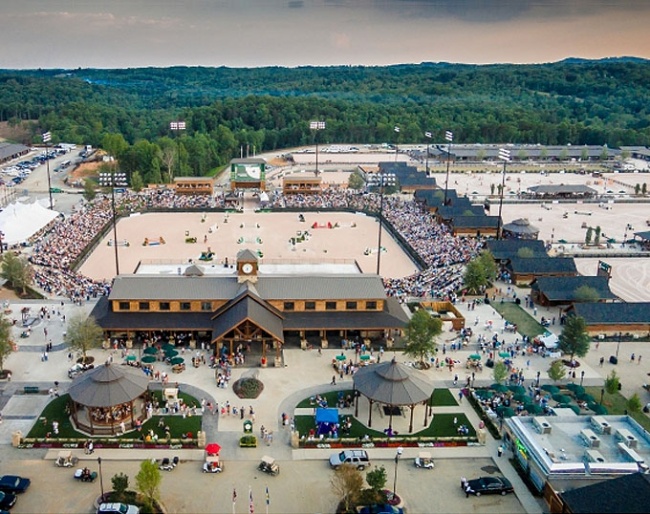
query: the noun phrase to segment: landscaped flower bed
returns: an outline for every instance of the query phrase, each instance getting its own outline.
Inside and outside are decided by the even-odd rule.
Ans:
[[[193,449],[198,447],[197,439],[172,439],[168,442],[146,443],[139,439],[112,439],[92,438],[95,449],[105,448],[140,449]],[[58,448],[83,449],[87,439],[80,440],[56,438],[24,438],[18,448]]]

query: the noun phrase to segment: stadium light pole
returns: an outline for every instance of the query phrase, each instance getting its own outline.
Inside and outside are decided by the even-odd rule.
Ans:
[[[497,157],[503,161],[502,183],[501,186],[498,217],[497,236],[497,240],[501,240],[502,222],[502,211],[504,194],[505,186],[506,168],[506,164],[510,161],[510,151],[506,149],[501,148]]]
[[[380,182],[380,206],[378,219],[379,223],[377,257],[377,275],[380,275],[381,250],[383,219],[384,196],[385,178],[384,169],[385,168],[381,167],[379,176]]]
[[[45,154],[46,159],[47,173],[48,186],[49,202],[49,207],[51,211],[53,208],[53,204],[52,193],[51,180],[49,160],[49,144],[51,140],[51,132],[48,131],[42,134],[42,139],[46,146],[46,156]]]
[[[425,132],[424,134],[427,139],[426,152],[426,174],[428,178],[429,176],[429,162],[430,144],[432,137],[432,133],[430,132]]]
[[[447,148],[447,161],[446,178],[445,185],[444,200],[443,205],[447,206],[448,196],[448,186],[450,169],[451,149],[451,145],[453,141],[453,133],[450,131],[445,131],[445,139],[448,143]]]
[[[399,126],[395,126],[394,129],[395,134],[396,132],[395,139],[395,162],[397,162],[398,156],[398,148],[399,138],[400,128]]]
[[[180,131],[186,130],[186,121],[171,121],[170,124],[170,130],[176,134],[177,149],[178,161],[178,175],[181,176],[181,166],[180,145],[180,139],[179,135],[178,135]],[[170,171],[170,182],[174,179],[171,175],[171,169]]]
[[[315,147],[316,151],[315,156],[315,174],[317,177],[319,172],[318,163],[319,150],[318,141],[318,131],[323,130],[327,127],[325,121],[311,121],[309,129],[315,131]]]
[[[106,172],[100,173],[99,180],[100,186],[105,187],[111,187],[112,220],[114,237],[113,242],[115,255],[116,275],[120,275],[119,265],[118,244],[116,224],[115,187],[126,187],[127,183],[125,173],[118,173],[114,172]]]

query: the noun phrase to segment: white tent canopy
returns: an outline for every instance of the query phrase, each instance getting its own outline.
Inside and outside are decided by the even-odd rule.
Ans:
[[[549,332],[545,332],[544,334],[537,337],[536,340],[540,343],[544,345],[548,349],[554,349],[558,346],[559,342],[559,338],[554,334]]]
[[[0,230],[4,235],[2,238],[3,243],[9,245],[19,244],[28,241],[30,237],[53,221],[60,213],[46,208],[38,202],[28,203],[16,202],[7,206],[0,214]]]

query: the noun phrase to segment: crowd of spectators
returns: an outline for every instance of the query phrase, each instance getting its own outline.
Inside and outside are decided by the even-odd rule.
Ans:
[[[428,266],[414,275],[396,279],[384,279],[387,294],[403,301],[410,297],[425,297],[453,299],[455,292],[461,288],[464,264],[477,255],[481,244],[480,239],[453,236],[446,225],[438,223],[434,217],[417,203],[397,196],[386,196],[382,199],[380,195],[336,188],[330,188],[317,195],[285,195],[277,191],[271,201],[271,208],[344,209],[374,213],[382,212],[385,219]],[[94,200],[81,205],[69,216],[58,221],[50,232],[33,247],[29,260],[35,267],[35,281],[40,288],[53,295],[67,297],[75,301],[82,301],[110,292],[109,282],[95,282],[71,270],[72,266],[86,248],[105,228],[112,220],[112,205],[109,197],[101,195]],[[123,214],[154,209],[158,210],[224,208],[226,198],[222,193],[212,197],[204,195],[178,195],[171,189],[148,189],[141,192],[127,191],[116,196],[116,211]]]

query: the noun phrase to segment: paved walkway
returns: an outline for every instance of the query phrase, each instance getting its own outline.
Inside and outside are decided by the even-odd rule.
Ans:
[[[288,428],[281,425],[282,412],[294,416],[297,403],[307,397],[324,392],[352,388],[352,378],[337,379],[336,386],[330,384],[333,373],[331,361],[342,350],[333,348],[319,352],[285,349],[285,368],[259,368],[259,377],[266,387],[258,399],[241,401],[230,388],[217,388],[213,370],[205,366],[197,368],[189,367],[180,375],[170,375],[171,380],[178,380],[182,389],[198,398],[221,404],[227,401],[248,411],[251,405],[255,412],[255,433],[263,425],[274,432],[274,440],[271,447],[262,444],[256,448],[239,448],[238,441],[243,432],[241,416],[204,415],[204,427],[209,441],[218,441],[223,447],[222,456],[225,461],[255,461],[268,452],[281,461],[326,459],[332,451],[324,449],[296,450],[291,448]],[[58,380],[60,392],[65,392],[70,383],[67,377],[68,353],[61,343],[66,326],[58,318],[50,321],[38,320],[29,339],[16,339],[20,349],[8,358],[5,367],[13,371],[12,382],[0,382],[0,406],[5,421],[0,425],[0,444],[8,445],[13,431],[19,430],[26,434],[49,399],[47,394],[22,394],[24,385],[35,385],[46,391]],[[436,459],[466,459],[493,458],[495,464],[515,485],[518,497],[527,512],[543,512],[542,503],[529,494],[506,457],[496,458],[498,443],[488,435],[487,445],[456,448],[434,448],[430,450]],[[478,350],[474,337],[469,347],[456,351],[449,350],[453,334],[446,333],[439,339],[446,347],[446,355],[454,358],[460,365],[451,372],[445,368],[425,372],[438,388],[449,388],[457,399],[458,388],[471,376],[471,370],[464,368],[468,355]],[[465,304],[458,304],[470,324],[479,333],[491,336],[495,329],[509,344],[521,337],[510,333],[500,334],[502,322],[491,306],[481,304],[469,313]],[[601,355],[609,355],[614,349],[611,343],[593,349],[580,368],[586,375],[577,378],[587,385],[600,385],[612,366],[599,367],[598,360]],[[551,360],[534,355],[530,357],[514,357],[515,366],[522,369],[527,385],[536,379],[538,371],[542,383],[549,382],[546,372]],[[619,375],[623,375],[624,393],[642,385],[638,377],[644,376],[644,365],[625,363],[619,365]],[[101,450],[102,459],[140,459],[153,454],[130,450]],[[466,401],[457,407],[436,408],[433,412],[463,412],[476,428],[480,419]],[[98,363],[102,363],[112,354],[115,362],[121,362],[121,353],[98,349],[90,351]],[[474,381],[475,386],[487,385],[493,382],[491,371],[487,368],[475,374]],[[371,449],[372,459],[394,459],[394,449]],[[395,416],[392,424],[401,434],[408,431],[408,417]],[[63,308],[68,319],[75,312],[88,312],[92,305],[78,306],[65,304]],[[43,328],[48,328],[48,338],[53,340],[53,348],[46,361],[42,361],[42,350],[46,342]],[[388,426],[388,419],[373,415],[373,429],[382,430]],[[201,451],[182,451],[185,460],[202,460]],[[557,310],[537,309],[536,318],[557,316]],[[367,421],[367,402],[360,401],[359,421]],[[247,372],[251,368],[234,368],[231,383]],[[416,408],[414,416],[414,430],[418,430],[422,421],[420,408]],[[415,458],[418,448],[406,448],[402,458]],[[485,329],[484,322],[489,319],[494,321],[492,330]],[[61,308],[57,302],[43,302],[51,308]],[[561,327],[557,324],[548,328],[559,334]],[[42,451],[42,457],[54,458],[54,453]],[[41,303],[34,302],[29,305],[36,311]],[[169,371],[165,364],[158,364],[160,371]],[[472,323],[478,315],[480,322],[475,328]],[[621,356],[629,354],[627,342]],[[385,350],[384,360],[394,355]],[[394,354],[399,361],[407,361],[399,354]],[[522,299],[527,293],[522,290],[517,293]],[[454,375],[458,375],[458,385],[454,386]],[[353,352],[347,351],[348,358],[354,359]],[[160,457],[170,455],[166,452],[160,452]],[[133,351],[139,358],[139,350]]]

